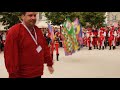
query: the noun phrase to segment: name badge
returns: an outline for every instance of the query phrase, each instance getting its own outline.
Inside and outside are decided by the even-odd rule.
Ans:
[[[37,52],[39,53],[42,49],[41,45],[40,47],[39,45],[36,49]]]

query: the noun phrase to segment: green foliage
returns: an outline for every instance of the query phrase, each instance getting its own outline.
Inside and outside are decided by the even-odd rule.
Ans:
[[[81,13],[82,17],[83,19],[84,17],[85,22],[89,22],[91,25],[91,26],[95,25],[93,26],[99,27],[103,26],[103,23],[106,17],[104,16],[105,12],[83,12]]]
[[[53,25],[58,25],[63,24],[63,23],[66,19],[68,17],[73,21],[75,19],[75,15],[77,17],[79,16],[72,12],[45,12],[45,16],[46,16],[48,20],[50,20]]]
[[[67,15],[67,13],[63,12],[65,13],[59,12],[45,12],[45,16],[46,16],[48,20],[50,20],[53,25],[59,25],[63,23],[64,22]]]
[[[80,22],[81,22],[82,26],[86,26],[86,22],[88,22],[92,25],[91,26],[95,25],[93,26],[101,27],[103,24],[105,18],[104,14],[106,13],[104,12],[45,12],[45,14],[48,19],[49,20],[50,20],[53,25],[58,25],[63,24],[63,23],[66,19],[66,17],[68,17],[73,21],[76,17],[79,18]]]
[[[93,27],[93,25],[99,27],[101,27],[103,24],[105,18],[104,14],[106,13],[104,12],[44,12],[46,17],[47,17],[48,21],[49,19],[53,25],[59,25],[64,23],[67,17],[68,17],[72,20],[70,21],[74,21],[75,18],[79,18],[80,22],[81,22],[82,26],[86,26],[86,22],[89,22]],[[4,28],[7,29],[8,29],[15,24],[19,22],[19,16],[20,12],[0,12],[0,15],[4,17],[0,18],[0,23],[1,21],[3,25],[8,25]]]
[[[0,15],[3,17],[0,18],[0,22],[2,22],[2,25],[6,25],[5,29],[7,30],[8,29],[15,24],[19,22],[19,16],[20,12],[1,12]]]

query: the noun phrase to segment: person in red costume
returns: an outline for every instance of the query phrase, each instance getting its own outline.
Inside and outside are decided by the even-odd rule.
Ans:
[[[93,37],[92,28],[88,28],[87,30],[89,31],[86,32],[87,42],[87,46],[90,48],[87,50],[92,50],[92,45]]]
[[[9,78],[41,78],[42,74],[43,76],[44,64],[47,64],[49,72],[52,74],[54,72],[53,63],[53,59],[52,59],[48,45],[40,29],[35,25],[36,21],[36,16],[37,12],[21,12],[21,19],[22,19],[21,23],[16,24],[10,28],[9,28],[6,39],[4,52],[5,66],[9,75]]]
[[[51,34],[48,29],[48,32],[46,36],[47,38],[48,45],[50,49],[50,52],[53,59],[53,57],[54,45],[54,40],[52,40],[51,35]]]
[[[98,30],[95,28],[94,27],[92,33],[93,31],[93,40],[92,44],[93,44],[95,50],[95,46],[98,50]]]
[[[60,36],[59,32],[56,32],[55,35],[54,43],[56,51],[56,58],[58,62],[59,60],[59,48],[58,50],[59,46],[59,42],[60,38],[59,36]]]
[[[109,27],[105,27],[104,33],[105,32],[106,33],[105,40],[105,48],[107,48],[108,44],[108,37]]]
[[[112,45],[114,50],[116,47],[115,48],[116,44],[116,40],[117,32],[113,29],[115,29],[114,26],[112,26],[108,34],[109,38],[108,38],[110,49],[108,50],[111,50],[111,47]]]
[[[120,44],[120,27],[118,27],[117,34],[117,46],[119,46]]]
[[[104,45],[106,33],[104,30],[106,30],[102,27],[101,27],[98,33],[99,41],[99,49],[100,51],[102,46],[102,50],[104,50],[104,46],[106,45]]]

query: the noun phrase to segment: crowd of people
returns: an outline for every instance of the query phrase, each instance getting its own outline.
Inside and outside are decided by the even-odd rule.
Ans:
[[[0,46],[2,43],[4,47],[5,44],[4,50],[4,54],[5,66],[9,75],[9,78],[41,78],[42,74],[43,76],[44,64],[47,64],[49,72],[52,74],[54,71],[53,64],[54,66],[53,57],[53,51],[56,50],[56,60],[59,61],[59,52],[60,42],[62,41],[61,36],[61,34],[59,30],[53,28],[54,33],[53,34],[55,35],[51,35],[51,34],[47,28],[46,31],[45,31],[39,28],[35,25],[36,21],[36,17],[37,13],[35,12],[21,12],[21,22],[17,24],[16,24],[10,28],[9,29],[7,33],[7,37],[5,38],[6,37],[2,34],[0,34]],[[111,27],[92,28],[88,27],[83,29],[82,32],[83,48],[85,47],[89,47],[88,51],[89,50],[95,49],[104,50],[108,45],[110,51],[113,47],[113,50],[117,48],[115,47],[120,45],[120,27],[109,26]]]
[[[82,32],[83,47],[88,47],[88,50],[97,49],[102,50],[100,49],[104,50],[107,46],[109,46],[109,50],[113,49],[113,50],[117,48],[115,47],[120,45],[120,27],[109,26],[109,27],[93,28],[87,27],[89,28],[83,28],[82,30],[83,34]],[[48,28],[41,28],[41,30],[43,34],[46,39],[47,42],[50,47],[52,47],[51,52],[53,57],[53,51],[56,50],[56,58],[58,62],[59,50],[58,48],[61,46],[61,47],[64,46],[60,44],[63,42],[61,42],[62,40],[60,32],[60,30],[57,30],[59,29],[53,27],[54,35],[54,42],[52,42]],[[0,35],[0,52],[4,50],[4,46],[6,37],[6,32],[1,32]]]
[[[109,27],[103,27],[96,29],[98,28],[87,28],[83,30],[83,38],[82,36],[83,40],[83,43],[84,41],[83,45],[90,48],[88,49],[91,50],[93,49],[91,48],[102,50],[100,49],[104,50],[107,46],[109,46],[109,50],[111,50],[113,47],[113,50],[117,48],[115,47],[120,45],[120,27],[117,27],[111,26]]]
[[[113,50],[117,48],[115,47],[120,45],[120,27],[108,26],[110,27],[104,26],[106,27],[97,28],[93,28],[87,27],[89,28],[83,28],[82,31],[82,35],[83,45],[82,45],[84,49],[84,47],[88,47],[88,51],[89,50],[95,49],[102,50],[106,49],[106,47],[109,47],[109,50],[113,49]],[[56,40],[59,44],[58,44],[59,46],[56,45],[57,47],[58,48],[60,47],[60,42],[61,40],[62,42],[60,31],[57,30],[56,32],[54,29],[54,39],[55,43],[54,41],[54,47],[56,42]],[[51,40],[48,30],[46,31],[48,32],[44,32],[44,36],[45,36],[48,43],[49,45],[51,41]],[[58,54],[59,56],[59,53],[58,49],[57,50],[56,47],[53,48],[55,49],[56,49],[56,54],[56,55]]]
[[[43,33],[44,37],[45,37],[49,47],[50,47],[52,58],[53,56],[53,52],[56,51],[56,60],[59,61],[59,49],[61,42],[60,43],[61,39],[61,36],[59,35],[61,35],[59,30],[58,29],[53,27],[52,30],[53,28],[53,34],[54,32],[53,36],[53,40],[52,41],[51,34],[48,29],[41,29]]]

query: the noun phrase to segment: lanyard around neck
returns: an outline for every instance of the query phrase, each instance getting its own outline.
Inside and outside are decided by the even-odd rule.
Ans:
[[[31,37],[35,43],[37,45],[38,45],[37,40],[37,36],[34,26],[33,28],[35,35],[35,37],[34,37],[26,25],[22,22],[23,25],[29,33]]]

